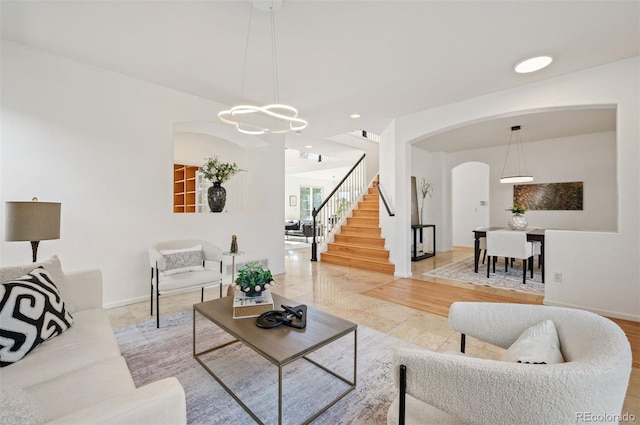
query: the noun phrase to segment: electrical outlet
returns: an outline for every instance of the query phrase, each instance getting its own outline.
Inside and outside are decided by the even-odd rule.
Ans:
[[[560,272],[554,272],[553,277],[554,282],[559,283],[563,282],[562,281],[562,273]]]

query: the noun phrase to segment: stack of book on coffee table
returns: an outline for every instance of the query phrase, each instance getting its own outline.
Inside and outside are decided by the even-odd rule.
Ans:
[[[262,313],[273,310],[274,307],[273,298],[269,290],[262,291],[260,295],[251,297],[244,295],[237,287],[234,294],[233,309],[233,318],[259,317]]]

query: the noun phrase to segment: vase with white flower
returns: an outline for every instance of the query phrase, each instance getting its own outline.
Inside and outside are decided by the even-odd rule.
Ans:
[[[226,189],[221,185],[242,170],[235,162],[231,163],[220,161],[217,156],[206,158],[205,164],[200,169],[200,171],[206,179],[214,183],[208,190],[208,201],[211,212],[222,212],[226,203]]]

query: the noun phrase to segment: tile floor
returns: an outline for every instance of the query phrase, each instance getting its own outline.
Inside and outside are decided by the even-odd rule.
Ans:
[[[275,276],[276,282],[273,292],[333,314],[435,351],[459,350],[460,336],[449,328],[447,318],[369,297],[361,293],[399,278],[393,276],[318,262],[310,262],[310,248],[285,250],[285,274]],[[113,329],[151,319],[148,301],[108,310]],[[200,302],[200,291],[193,291],[166,297],[160,299],[162,317],[183,311],[191,311],[194,303]],[[471,250],[457,249],[451,252],[438,253],[435,257],[412,263],[413,278],[420,279],[423,272],[446,265],[467,255]],[[636,423],[640,423],[640,369],[634,367],[623,411],[634,414]],[[499,358],[504,350],[472,338],[467,338],[467,351],[469,355],[486,358]],[[205,299],[217,298],[219,294],[218,287],[205,290]],[[468,284],[435,279],[437,283],[469,287]],[[494,287],[481,290],[506,292]],[[514,297],[527,297],[527,295],[519,295],[514,293]]]

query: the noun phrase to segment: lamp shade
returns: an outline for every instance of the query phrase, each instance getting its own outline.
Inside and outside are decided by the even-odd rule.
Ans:
[[[5,241],[36,241],[60,239],[60,232],[61,203],[29,201],[12,201],[6,202],[5,215]]]

